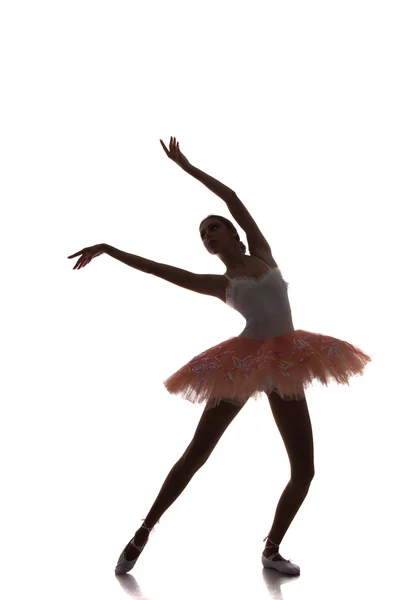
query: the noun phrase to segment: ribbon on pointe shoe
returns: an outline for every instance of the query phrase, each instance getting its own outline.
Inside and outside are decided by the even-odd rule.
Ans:
[[[142,527],[151,533],[155,526],[160,523],[160,520],[158,520],[154,526],[150,528],[145,524],[145,519],[140,519],[144,522],[143,523],[141,527]]]
[[[264,543],[267,539],[268,540],[274,545],[272,546],[267,545],[266,548],[272,548],[274,547],[279,548],[280,545],[275,543],[271,538],[267,535],[263,540]],[[275,552],[277,553],[274,553],[268,557],[265,557],[268,559],[272,561],[274,559],[272,558],[276,556],[280,553],[279,552]],[[294,564],[292,560],[290,559],[282,559],[284,560],[274,561],[272,562],[289,562],[293,564]]]

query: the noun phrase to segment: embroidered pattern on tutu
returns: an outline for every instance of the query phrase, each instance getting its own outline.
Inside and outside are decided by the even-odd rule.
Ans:
[[[300,353],[299,360],[281,360],[285,352],[279,351],[259,349],[255,355],[251,354],[242,359],[233,354],[238,351],[234,348],[223,350],[221,344],[198,355],[188,362],[187,369],[196,373],[210,372],[221,370],[229,382],[234,382],[230,371],[235,371],[243,378],[247,378],[252,370],[261,368],[268,361],[275,361],[278,367],[281,376],[290,376],[289,370],[307,360],[316,353],[315,349],[307,340],[312,339],[319,347],[320,352],[325,352],[327,357],[333,364],[332,357],[336,356],[345,361],[345,355],[339,351],[344,347],[352,348],[347,342],[319,334],[311,334],[301,337],[293,336],[292,341],[295,348],[290,354],[295,355]],[[233,367],[225,367],[221,361],[225,357],[232,357]],[[270,340],[256,340],[260,342],[267,342]],[[237,346],[241,348],[240,340]],[[230,337],[228,341],[235,339]],[[243,338],[235,338],[241,340]]]
[[[251,396],[260,397],[261,393],[276,391],[286,399],[301,399],[304,395],[304,389],[315,379],[327,386],[329,379],[349,386],[349,377],[362,373],[365,364],[370,361],[370,357],[354,346],[345,341],[329,336],[302,330],[295,330],[274,338],[261,339],[240,337],[233,337],[197,355],[164,383],[171,393],[183,393],[191,402],[198,403],[208,400],[212,397],[235,397],[242,402]]]

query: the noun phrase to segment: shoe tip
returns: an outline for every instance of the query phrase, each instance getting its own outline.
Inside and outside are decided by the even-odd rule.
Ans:
[[[118,575],[123,575],[127,573],[130,569],[131,568],[130,566],[125,564],[126,565],[117,565],[115,569],[115,574]]]

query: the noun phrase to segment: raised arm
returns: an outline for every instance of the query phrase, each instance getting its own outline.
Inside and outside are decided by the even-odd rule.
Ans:
[[[257,224],[243,203],[238,197],[235,192],[217,180],[191,165],[185,170],[190,174],[203,183],[211,190],[224,200],[232,216],[241,228],[245,231],[250,254],[257,256],[266,262],[271,266],[277,266],[272,254],[270,245],[262,233]]]
[[[245,231],[248,243],[250,253],[260,256],[260,254],[271,259],[271,248],[252,216],[233,190],[211,176],[190,164],[190,163],[180,150],[179,145],[175,138],[171,137],[169,151],[168,151],[161,139],[160,141],[169,158],[175,162],[185,171],[197,179],[224,201],[233,217],[240,227]]]
[[[250,253],[256,254],[259,249],[270,251],[270,246],[253,218],[243,203],[232,189],[226,186],[214,178],[194,166],[190,165],[184,170],[200,181],[221,198],[224,200],[231,214],[240,227],[245,231],[248,243]]]
[[[218,196],[225,201],[235,196],[235,192],[230,188],[223,184],[219,181],[192,165],[182,153],[179,147],[179,142],[176,142],[176,137],[171,137],[170,140],[169,151],[161,139],[160,141],[168,157],[185,171],[197,179]]]
[[[195,178],[201,182],[209,189],[226,202],[227,202],[236,196],[235,192],[230,188],[211,176],[197,168],[189,163],[189,164],[184,170]]]
[[[257,224],[241,200],[234,193],[234,197],[226,200],[226,204],[233,217],[246,234],[250,254],[260,255],[261,253],[268,256],[271,252],[271,247],[262,233]]]

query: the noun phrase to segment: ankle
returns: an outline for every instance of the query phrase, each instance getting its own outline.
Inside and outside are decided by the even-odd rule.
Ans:
[[[160,523],[160,520],[155,521],[151,520],[147,517],[144,519],[142,519],[142,523],[143,522],[141,527],[147,531],[151,532],[154,528],[156,525]]]
[[[143,523],[135,533],[134,536],[135,542],[139,543],[143,543],[148,539],[153,528],[153,527],[148,526],[144,519],[143,521],[142,519]]]
[[[266,543],[265,548],[274,549],[276,550],[274,551],[278,551],[280,544],[279,544],[275,542],[268,536],[262,541],[266,541]]]
[[[154,527],[154,524],[147,522],[146,519],[142,519],[143,522],[140,528],[150,532]]]

